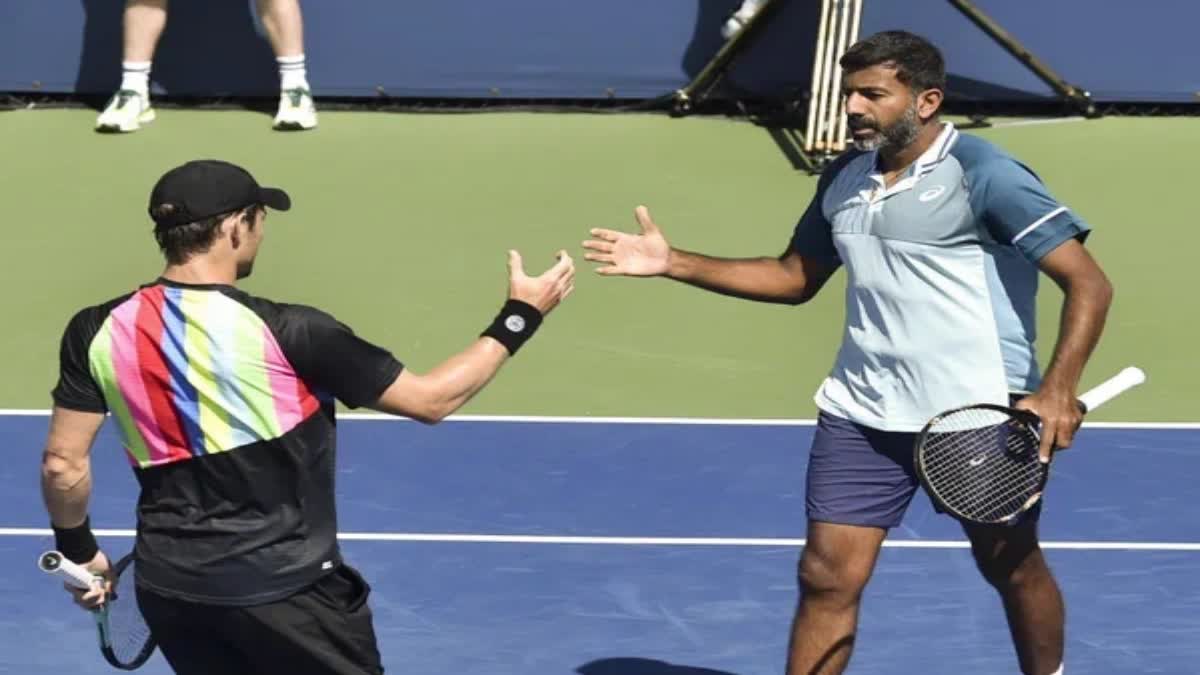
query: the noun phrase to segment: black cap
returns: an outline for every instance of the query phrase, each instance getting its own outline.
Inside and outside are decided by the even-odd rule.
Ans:
[[[191,223],[256,204],[261,204],[276,210],[287,211],[292,203],[286,192],[277,188],[261,187],[248,171],[231,163],[217,160],[195,160],[172,169],[162,176],[152,190],[148,211],[158,228],[168,228]]]

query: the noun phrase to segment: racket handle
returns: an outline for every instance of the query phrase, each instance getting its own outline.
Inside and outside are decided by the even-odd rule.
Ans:
[[[49,551],[39,556],[38,567],[45,572],[61,576],[66,583],[83,590],[91,589],[99,578],[83,567],[71,561],[58,551]]]
[[[1128,390],[1145,382],[1146,378],[1145,373],[1138,367],[1127,367],[1116,375],[1092,389],[1079,396],[1080,406],[1084,413],[1093,411],[1112,399]]]

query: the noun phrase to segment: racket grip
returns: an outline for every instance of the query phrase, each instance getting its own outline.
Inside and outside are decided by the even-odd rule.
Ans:
[[[1145,373],[1138,367],[1127,367],[1113,377],[1079,396],[1080,407],[1086,413],[1094,410],[1128,390],[1143,383],[1146,379]]]
[[[42,571],[63,577],[65,582],[79,589],[88,590],[95,584],[99,577],[93,574],[83,567],[71,561],[58,551],[49,551],[39,557],[38,566]]]

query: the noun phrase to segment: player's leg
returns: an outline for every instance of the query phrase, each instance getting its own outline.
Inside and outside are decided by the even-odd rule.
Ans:
[[[136,591],[139,608],[156,642],[159,650],[177,675],[251,675],[256,672],[249,661],[243,657],[239,649],[226,642],[215,627],[223,623],[227,608],[199,605],[164,597],[140,588]]]
[[[166,26],[168,5],[167,0],[127,0],[123,16],[123,60],[131,62],[151,62],[159,40]]]
[[[792,630],[787,671],[790,675],[841,674],[849,660],[855,640],[860,599],[872,572],[888,528],[898,525],[918,486],[911,462],[912,435],[882,432],[822,413],[819,417],[808,464],[806,505],[809,527],[799,569],[800,597]]]
[[[1058,672],[1063,662],[1065,613],[1061,594],[1038,543],[1036,513],[1021,524],[1010,528],[969,526],[964,528],[971,542],[976,563],[986,580],[1000,593],[1022,672],[1028,675],[1049,675]]]
[[[123,47],[122,80],[118,90],[110,100],[96,122],[97,131],[130,132],[138,130],[142,124],[153,121],[155,114],[150,104],[149,91],[149,78],[154,52],[167,22],[167,0],[128,0],[123,14]]]
[[[274,128],[282,130],[297,130],[310,129],[317,126],[317,117],[310,88],[306,78],[303,32],[303,21],[299,0],[258,0],[259,14],[280,68],[281,91],[280,106],[274,121]]]
[[[860,599],[873,570],[886,529],[818,522],[810,522],[807,533],[807,542],[801,558],[799,574],[801,593],[794,620],[789,644],[788,675],[840,674],[848,664],[855,641]]]
[[[343,564],[339,569],[325,576],[311,587],[281,601],[240,609],[228,626],[228,634],[255,649],[251,656],[261,673],[286,673],[290,675],[379,675],[383,669],[374,631],[372,614],[368,604],[370,587],[352,567]]]

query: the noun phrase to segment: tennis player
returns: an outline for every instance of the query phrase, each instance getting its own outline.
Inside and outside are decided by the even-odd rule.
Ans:
[[[234,283],[250,274],[262,241],[267,210],[287,211],[292,201],[283,190],[261,187],[248,172],[230,163],[193,161],[165,173],[152,190],[149,209],[167,265],[161,276],[130,294],[81,310],[70,320],[61,343],[61,368],[42,468],[42,489],[60,552],[111,580],[109,559],[99,549],[87,516],[91,488],[89,451],[107,413],[112,413],[142,491],[137,505],[136,596],[146,622],[169,664],[179,674],[355,674],[383,672],[367,602],[369,586],[342,558],[335,535],[335,400],[435,424],[470,400],[538,328],[544,316],[573,290],[574,262],[564,253],[551,269],[539,277],[526,276],[519,253],[509,252],[509,300],[476,342],[423,375],[407,369],[388,351],[361,338],[331,316],[311,307],[273,302],[244,293]],[[108,589],[99,588],[75,597],[87,609],[103,601]]]
[[[1032,171],[989,142],[962,134],[938,118],[946,81],[942,56],[930,42],[906,32],[884,32],[853,45],[841,60],[854,148],[834,161],[819,180],[815,197],[797,225],[787,249],[778,258],[718,259],[672,248],[644,206],[637,209],[640,235],[599,229],[583,244],[604,275],[663,276],[723,294],[767,302],[801,304],[815,296],[840,266],[847,268],[846,321],[841,349],[815,400],[820,412],[807,471],[807,540],[799,570],[801,593],[791,638],[788,674],[842,673],[851,655],[861,597],[888,529],[898,525],[919,484],[912,465],[914,434],[939,411],[975,402],[1009,404],[1010,395],[1028,393],[1017,406],[1037,412],[1043,420],[1043,454],[1070,445],[1081,418],[1074,399],[1082,370],[1101,333],[1113,291],[1103,272],[1082,244],[1090,228],[1073,212],[1055,200]],[[1036,675],[1063,672],[1064,610],[1060,592],[1038,546],[1036,513],[1013,528],[967,528],[977,566],[1002,599],[1022,672]],[[1065,294],[1057,343],[1044,377],[1035,356],[1035,298],[1040,268]]]

